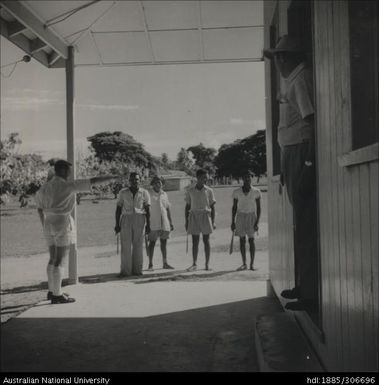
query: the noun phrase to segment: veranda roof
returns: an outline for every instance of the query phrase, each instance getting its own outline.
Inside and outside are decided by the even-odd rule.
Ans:
[[[0,1],[1,34],[46,66],[51,67],[63,67],[67,54],[67,46],[74,46],[75,66],[115,66],[200,63],[260,61],[263,44],[263,2],[253,1],[113,1],[12,1]]]

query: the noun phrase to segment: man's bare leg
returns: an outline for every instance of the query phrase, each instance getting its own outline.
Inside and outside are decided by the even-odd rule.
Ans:
[[[203,238],[205,257],[205,269],[208,270],[209,270],[210,251],[210,245],[209,238],[209,234],[203,234]]]
[[[255,250],[255,243],[254,238],[249,238],[250,252],[250,270],[256,270],[256,268],[254,268]]]

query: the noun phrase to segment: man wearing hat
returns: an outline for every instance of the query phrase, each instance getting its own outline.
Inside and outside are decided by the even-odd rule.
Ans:
[[[275,60],[275,64],[282,77],[281,90],[279,94],[280,112],[280,117],[278,129],[278,140],[281,150],[281,184],[286,186],[288,197],[294,211],[295,234],[294,238],[295,258],[295,287],[289,290],[285,290],[280,294],[286,299],[298,299],[297,302],[287,303],[286,308],[292,310],[302,310],[314,305],[318,295],[317,276],[317,217],[314,136],[314,110],[312,76],[312,72],[305,64],[305,54],[298,39],[285,35],[279,41],[275,48],[264,50],[264,54],[267,58]]]
[[[64,160],[57,160],[54,165],[54,169],[55,175],[50,178],[39,190],[36,195],[36,202],[38,211],[43,228],[44,233],[49,249],[50,258],[47,266],[48,286],[48,294],[47,298],[54,304],[60,304],[73,302],[76,300],[63,293],[62,294],[61,284],[63,276],[63,265],[70,248],[71,243],[76,243],[75,236],[76,233],[74,221],[71,214],[75,204],[75,194],[81,192],[86,192],[91,190],[91,185],[107,182],[117,178],[114,176],[101,176],[87,179],[68,181],[71,171],[72,164]]]

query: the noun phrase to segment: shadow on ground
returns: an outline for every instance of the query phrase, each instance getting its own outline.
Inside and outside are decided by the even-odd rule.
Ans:
[[[257,315],[264,313],[283,312],[279,302],[275,298],[262,297],[253,299],[142,318],[44,318],[15,318],[1,327],[1,370],[8,372],[66,372],[70,371],[87,372],[125,372],[132,371],[141,372],[166,371],[171,372],[192,371],[205,372],[209,371],[248,372],[258,371],[258,367],[254,339],[254,327]]]

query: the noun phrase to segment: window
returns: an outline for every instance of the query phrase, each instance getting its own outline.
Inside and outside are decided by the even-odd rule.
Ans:
[[[378,57],[379,32],[378,27],[378,3],[374,1],[361,1],[349,1],[349,28],[351,72],[351,90],[352,112],[352,149],[354,150],[371,145],[379,141],[379,136],[378,113],[379,108],[378,91],[379,90],[378,79],[379,64]]]

